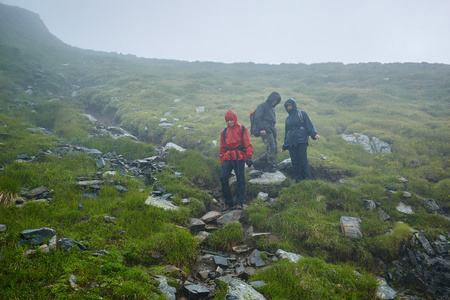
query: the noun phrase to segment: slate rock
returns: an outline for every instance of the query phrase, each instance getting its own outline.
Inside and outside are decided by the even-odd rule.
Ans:
[[[169,285],[166,277],[161,276],[161,277],[155,279],[160,282],[158,288],[164,295],[167,299],[174,300],[176,299],[176,288]]]
[[[34,236],[40,236],[44,238],[53,237],[56,233],[54,229],[43,227],[45,228],[35,229],[23,230],[20,234],[21,238],[26,239],[30,239]]]
[[[213,258],[216,265],[217,266],[221,266],[228,267],[228,262],[227,258],[221,256],[215,255]]]
[[[420,232],[415,234],[416,237],[420,242],[422,246],[425,250],[427,254],[431,256],[435,256],[436,254],[434,250],[429,242],[423,233],[424,232]]]
[[[3,224],[0,224],[0,233],[6,232],[7,230],[7,226]]]
[[[238,222],[240,219],[243,213],[243,211],[241,210],[234,210],[226,213],[217,219],[217,224],[222,227],[224,227],[228,225],[229,223],[234,222]]]
[[[260,255],[260,253],[256,248],[250,255],[248,258],[248,264],[256,267],[260,267],[265,266],[265,262],[263,260]]]
[[[209,295],[210,291],[209,289],[201,285],[197,284],[186,284],[185,283],[184,288],[188,293],[189,295],[189,299],[193,299],[193,300],[197,299],[201,299],[205,298]]]
[[[189,230],[192,232],[198,232],[202,231],[205,227],[206,224],[201,219],[195,218],[191,218],[191,220],[188,226]]]

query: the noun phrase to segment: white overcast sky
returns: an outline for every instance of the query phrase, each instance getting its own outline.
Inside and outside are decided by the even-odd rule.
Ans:
[[[0,0],[4,4],[22,7],[40,15],[50,32],[67,44],[81,48],[135,55],[139,57],[182,60],[186,61],[239,62],[266,63],[270,64],[340,62],[346,63],[375,62],[387,63],[398,62],[421,62],[450,64],[450,0],[445,0]]]

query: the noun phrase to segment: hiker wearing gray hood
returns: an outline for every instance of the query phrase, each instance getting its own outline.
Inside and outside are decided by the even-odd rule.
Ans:
[[[320,137],[317,133],[311,121],[306,112],[298,110],[296,102],[293,98],[291,98],[285,101],[284,105],[287,112],[289,114],[285,122],[285,134],[284,143],[281,151],[289,150],[290,157],[292,163],[295,181],[297,183],[305,179],[312,180],[307,157],[307,149],[309,137],[315,140]]]
[[[255,126],[261,137],[266,147],[266,153],[254,161],[254,168],[263,171],[274,172],[276,171],[276,167],[275,163],[278,146],[277,133],[275,126],[276,122],[276,117],[274,109],[282,100],[278,92],[272,92],[268,97],[266,101],[257,106],[255,113]]]

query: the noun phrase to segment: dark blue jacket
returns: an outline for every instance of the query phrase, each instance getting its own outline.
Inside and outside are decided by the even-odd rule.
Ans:
[[[276,139],[277,133],[275,126],[276,122],[276,117],[274,107],[280,103],[281,99],[280,95],[276,92],[272,92],[269,96],[266,101],[261,103],[255,110],[255,125],[258,131],[266,130],[265,131],[270,134],[273,134]],[[272,104],[274,100],[278,101],[273,105]]]
[[[289,114],[285,121],[285,134],[284,143],[282,147],[286,151],[290,146],[294,146],[301,143],[305,143],[308,144],[309,137],[315,140],[315,136],[317,133],[309,117],[306,112],[298,110],[297,105],[294,99],[291,98],[285,101],[284,107],[286,108],[286,104],[291,104],[292,108],[290,111],[286,110]],[[303,117],[303,122],[301,122],[298,113],[301,113]]]

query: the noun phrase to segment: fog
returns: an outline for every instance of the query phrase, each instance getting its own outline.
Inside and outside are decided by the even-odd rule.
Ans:
[[[229,63],[246,62],[275,64],[286,63],[302,63],[341,62],[345,63],[376,62],[388,63],[397,62],[422,62],[450,64],[450,0],[374,0],[370,1],[352,0],[325,0],[319,1],[287,0],[229,0],[225,1],[207,0],[173,0],[167,1],[145,0],[0,0],[4,4],[22,7],[38,14],[51,32],[65,43],[79,48],[135,55],[139,57],[193,61],[208,61]]]

